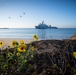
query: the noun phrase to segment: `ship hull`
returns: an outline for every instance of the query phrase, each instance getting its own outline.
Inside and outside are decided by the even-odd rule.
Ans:
[[[59,29],[56,27],[48,27],[44,28],[46,27],[41,27],[35,26],[36,29]]]
[[[48,29],[48,27],[41,27],[35,26],[36,29]]]

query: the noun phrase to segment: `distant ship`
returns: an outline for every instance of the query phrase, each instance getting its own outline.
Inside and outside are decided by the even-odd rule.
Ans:
[[[0,28],[1,29],[10,29],[8,28]]]
[[[46,25],[43,20],[42,23],[41,23],[37,26],[34,27],[37,29],[59,29],[57,27],[53,27],[50,25]]]
[[[10,29],[8,28],[0,28],[1,29]]]

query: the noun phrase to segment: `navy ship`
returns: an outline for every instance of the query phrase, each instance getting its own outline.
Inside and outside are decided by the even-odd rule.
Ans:
[[[43,20],[42,23],[41,23],[37,26],[34,27],[37,29],[59,29],[57,27],[53,27],[50,25],[46,25]]]

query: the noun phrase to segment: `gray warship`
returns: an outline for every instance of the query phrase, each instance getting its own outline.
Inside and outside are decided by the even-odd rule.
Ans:
[[[42,23],[38,24],[39,25],[34,27],[37,29],[58,29],[58,28],[50,25],[46,25],[43,20]]]

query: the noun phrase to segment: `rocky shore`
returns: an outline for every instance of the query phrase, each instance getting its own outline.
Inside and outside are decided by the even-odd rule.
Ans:
[[[69,39],[75,40],[76,38],[76,34],[75,34]]]

